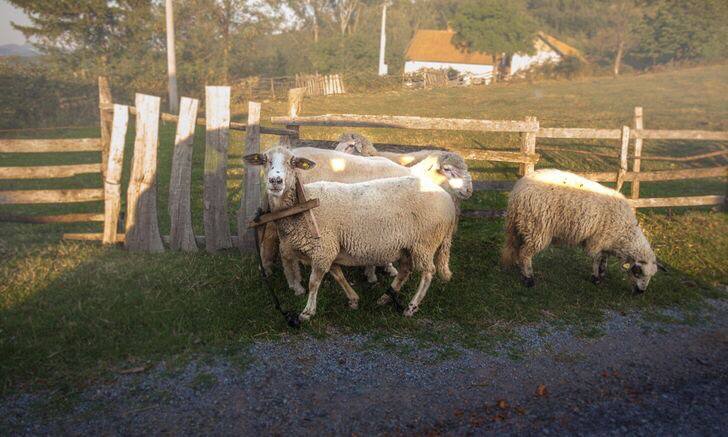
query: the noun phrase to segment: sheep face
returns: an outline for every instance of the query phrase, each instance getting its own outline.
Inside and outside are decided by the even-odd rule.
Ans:
[[[439,185],[454,197],[461,200],[468,199],[472,194],[473,189],[471,177],[467,169],[467,165],[461,157],[450,152],[432,154],[411,168],[413,174],[419,177],[424,177]]]
[[[663,269],[656,261],[652,260],[653,261],[637,261],[625,264],[628,270],[629,279],[635,294],[640,294],[646,291],[648,285],[652,277],[657,271],[659,269]]]
[[[338,143],[335,150],[354,155],[369,156],[376,156],[377,151],[369,140],[357,133],[350,132],[342,134],[338,141]]]
[[[289,149],[279,146],[269,149],[265,154],[252,154],[244,156],[244,161],[250,165],[258,165],[265,166],[266,180],[266,187],[268,195],[276,198],[281,196],[290,189],[293,189],[296,179],[296,170],[307,170],[315,167],[316,163],[305,158],[294,156]]]

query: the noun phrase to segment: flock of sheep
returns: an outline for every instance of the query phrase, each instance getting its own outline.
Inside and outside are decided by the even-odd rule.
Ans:
[[[454,152],[433,150],[399,154],[378,151],[367,139],[357,133],[347,133],[340,138],[336,150],[302,147],[291,149],[277,145],[264,153],[247,155],[243,159],[250,165],[264,166],[268,204],[271,212],[286,209],[298,204],[296,181],[300,180],[307,197],[319,199],[320,205],[313,210],[319,229],[318,237],[306,221],[311,219],[305,214],[289,216],[267,225],[262,233],[261,258],[268,275],[279,254],[288,285],[298,295],[308,291],[308,302],[298,318],[303,322],[315,315],[318,289],[325,274],[330,273],[346,294],[351,308],[358,308],[359,297],[344,276],[341,266],[364,266],[368,281],[377,281],[375,267],[380,266],[395,277],[388,292],[379,298],[378,304],[384,305],[394,300],[414,270],[421,275],[416,293],[404,311],[404,316],[411,316],[418,310],[436,272],[444,282],[451,278],[449,259],[453,236],[457,228],[461,201],[472,196],[472,181],[465,161]],[[519,265],[526,286],[534,286],[531,258],[553,243],[582,247],[594,260],[592,280],[598,284],[605,276],[607,257],[612,254],[622,260],[636,292],[643,292],[659,267],[653,252],[625,198],[618,192],[573,174],[557,170],[539,170],[520,179],[509,197],[503,263]],[[300,262],[312,266],[307,291],[301,284]]]

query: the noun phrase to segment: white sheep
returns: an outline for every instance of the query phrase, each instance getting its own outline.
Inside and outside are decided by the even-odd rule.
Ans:
[[[368,139],[359,133],[351,132],[347,132],[340,136],[335,150],[354,155],[374,157],[382,157],[401,165],[409,167],[417,164],[429,156],[438,155],[444,156],[451,155],[459,156],[453,152],[442,150],[423,150],[412,152],[399,153],[393,152],[378,151]]]
[[[384,158],[368,158],[330,150],[308,147],[302,147],[291,150],[294,154],[318,163],[315,168],[298,174],[303,184],[320,181],[327,181],[347,183],[355,183],[378,179],[414,175],[420,177],[425,175],[450,193],[457,207],[461,200],[469,198],[472,194],[472,181],[464,160],[456,155],[436,155],[411,168],[404,167]],[[261,252],[261,256],[265,270],[270,272],[275,261],[275,256],[278,252],[278,241],[273,224],[265,227]],[[288,272],[286,278],[299,278],[288,284],[297,294],[301,294],[306,291],[300,284],[300,273],[297,263],[293,272]],[[374,266],[368,266],[365,271],[369,282],[377,282]],[[396,269],[387,264],[386,269],[390,274],[396,275]],[[284,264],[284,270],[288,269]]]
[[[276,221],[283,264],[294,262],[299,258],[311,264],[307,305],[298,318],[307,320],[315,314],[318,289],[325,273],[330,271],[349,299],[350,307],[357,308],[359,298],[344,277],[339,265],[356,266],[380,265],[400,260],[399,271],[392,284],[393,291],[398,292],[413,270],[423,273],[417,291],[404,314],[411,317],[417,310],[428,289],[435,271],[445,280],[450,280],[449,257],[452,238],[458,219],[458,212],[449,194],[426,178],[407,176],[350,184],[324,181],[303,185],[307,195],[320,200],[320,206],[312,210],[320,231],[320,237],[316,239],[307,223],[309,216],[303,213]],[[285,147],[275,147],[262,154],[245,155],[244,159],[249,165],[265,165],[269,204],[272,211],[288,208],[298,202],[295,186],[296,176],[316,166],[315,162],[295,155]],[[380,304],[387,300],[380,297]]]
[[[640,228],[634,213],[624,196],[618,192],[572,173],[553,169],[544,169],[525,176],[518,181],[509,195],[506,224],[506,239],[502,254],[503,265],[519,264],[525,285],[531,288],[535,283],[533,277],[532,258],[553,243],[569,246],[582,246],[593,261],[592,281],[597,285],[605,276],[608,255],[615,255],[626,264],[635,293],[645,292],[651,278],[660,267],[648,241]]]

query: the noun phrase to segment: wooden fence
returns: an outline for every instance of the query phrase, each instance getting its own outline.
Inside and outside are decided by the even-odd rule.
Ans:
[[[659,181],[722,177],[728,176],[728,166],[675,170],[641,171],[641,161],[647,160],[685,162],[728,155],[728,149],[697,155],[681,157],[643,156],[643,140],[697,140],[728,141],[728,132],[720,131],[674,130],[654,130],[644,129],[642,120],[643,112],[639,107],[635,109],[635,129],[625,126],[620,129],[558,128],[541,128],[536,117],[526,117],[523,121],[432,118],[421,117],[337,114],[297,117],[274,117],[270,120],[275,124],[283,124],[290,130],[306,126],[322,126],[468,131],[518,133],[522,136],[520,151],[508,151],[477,149],[458,150],[467,160],[483,160],[515,163],[519,165],[519,175],[531,173],[541,157],[537,152],[537,138],[617,140],[619,152],[612,154],[542,146],[538,150],[583,153],[587,153],[593,156],[606,156],[618,159],[618,166],[614,171],[581,173],[584,177],[601,182],[614,182],[618,190],[622,189],[624,182],[633,182],[629,202],[636,208],[682,206],[721,205],[726,202],[726,195],[717,195],[659,198],[639,198],[640,181]],[[632,170],[629,169],[629,150],[632,139],[634,146],[632,154]]]
[[[316,74],[314,75],[295,75],[295,83],[296,87],[306,88],[306,95],[311,96],[329,95],[342,94],[346,93],[345,87],[340,75],[339,74],[323,75]]]

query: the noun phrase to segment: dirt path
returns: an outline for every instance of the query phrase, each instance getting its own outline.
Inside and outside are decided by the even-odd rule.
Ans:
[[[697,323],[651,323],[640,316],[611,315],[603,327],[605,334],[596,339],[579,338],[566,331],[551,329],[543,335],[544,326],[522,328],[520,343],[503,346],[499,355],[460,348],[455,355],[450,348],[418,349],[412,340],[398,340],[387,347],[372,347],[368,339],[356,336],[334,336],[325,340],[297,338],[286,341],[255,344],[248,352],[197,360],[176,370],[162,363],[146,373],[124,376],[112,383],[87,389],[74,403],[70,411],[48,415],[44,413],[43,394],[13,396],[0,401],[0,434],[113,434],[136,435],[159,434],[354,434],[391,433],[395,434],[548,433],[667,435],[719,434],[728,428],[728,301],[713,301]],[[669,316],[681,318],[675,311]]]

